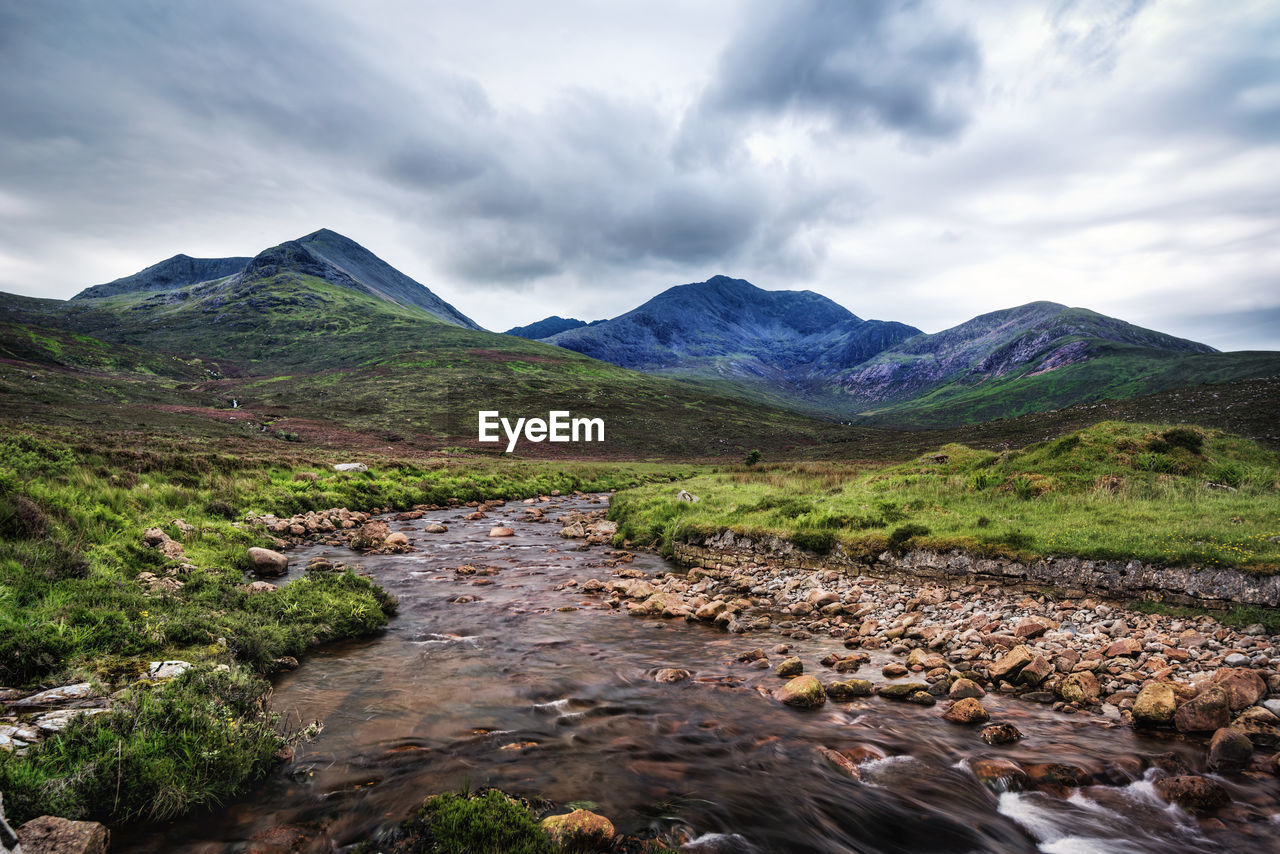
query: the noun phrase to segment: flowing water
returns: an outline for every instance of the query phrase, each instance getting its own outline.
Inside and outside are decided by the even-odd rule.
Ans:
[[[742,649],[790,642],[810,673],[835,679],[817,660],[843,646],[831,637],[796,642],[768,632],[737,636],[686,621],[631,617],[564,583],[611,576],[609,550],[560,539],[557,524],[520,522],[521,504],[496,509],[483,521],[462,521],[465,508],[391,526],[418,541],[418,554],[359,558],[345,549],[315,546],[294,553],[295,568],[317,554],[362,565],[401,601],[400,612],[384,635],[314,651],[299,669],[278,678],[273,704],[297,728],[319,718],[325,729],[248,796],[219,810],[150,829],[117,832],[117,848],[133,852],[282,851],[299,838],[305,851],[335,851],[409,815],[428,793],[489,785],[562,804],[584,802],[631,835],[677,834],[720,852],[1194,852],[1280,850],[1279,787],[1274,778],[1224,780],[1236,801],[1224,821],[1199,822],[1156,797],[1142,758],[1174,750],[1196,769],[1203,763],[1203,745],[1139,735],[1111,718],[1056,713],[1035,704],[993,695],[983,699],[995,722],[1014,722],[1025,736],[1016,746],[988,747],[973,729],[941,720],[941,706],[926,708],[872,698],[799,712],[762,695],[782,680],[734,661]],[[1108,783],[1062,795],[991,791],[967,769],[967,761],[985,756],[1080,765]],[[849,778],[818,753],[819,746],[861,755],[862,783]],[[656,669],[688,668],[695,679],[669,685],[653,681]],[[677,568],[657,557],[641,554],[630,566],[652,573]],[[879,669],[893,657],[877,650],[859,675],[881,682]],[[512,525],[517,536],[492,540],[487,533],[496,522]],[[457,575],[460,565],[498,568],[492,576]],[[564,499],[547,512],[602,505]],[[423,534],[428,521],[447,522],[447,534]]]

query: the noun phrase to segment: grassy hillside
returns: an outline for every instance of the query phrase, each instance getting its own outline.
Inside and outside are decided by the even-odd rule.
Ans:
[[[1238,380],[1280,376],[1280,352],[1242,352],[1199,354],[1178,354],[1121,344],[1109,344],[1098,347],[1094,358],[1041,373],[989,378],[974,382],[950,383],[913,400],[861,412],[856,420],[862,424],[907,427],[941,427],[984,422],[1099,400],[1122,399],[1171,389]]]
[[[224,283],[66,303],[10,298],[6,315],[44,326],[0,324],[0,346],[15,354],[9,366],[0,365],[0,400],[12,400],[11,413],[30,421],[89,423],[101,421],[112,427],[199,420],[214,422],[199,429],[263,430],[311,442],[370,444],[406,443],[422,449],[463,446],[492,451],[475,443],[477,410],[494,409],[516,416],[539,416],[554,408],[606,419],[606,442],[598,445],[521,445],[521,454],[677,458],[738,456],[757,446],[779,454],[817,445],[848,433],[848,428],[697,385],[635,372],[542,343],[444,324],[414,306],[403,306],[308,276],[286,273],[246,285]],[[135,354],[131,363],[111,372],[72,369],[34,350],[28,340],[33,329],[41,336],[83,341],[81,349]],[[159,365],[173,365],[172,377],[156,374]]]
[[[1280,568],[1280,455],[1245,439],[1194,428],[1104,422],[1054,440],[1000,453],[951,444],[906,463],[851,466],[831,463],[775,464],[703,474],[682,485],[703,499],[697,504],[678,502],[670,487],[643,487],[618,496],[611,511],[625,539],[666,544],[677,538],[729,528],[747,534],[780,534],[817,551],[828,551],[838,543],[851,553],[876,554],[889,547],[915,546],[1023,556],[1070,555],[1092,558],[1135,558],[1161,564],[1232,566],[1270,572]]]

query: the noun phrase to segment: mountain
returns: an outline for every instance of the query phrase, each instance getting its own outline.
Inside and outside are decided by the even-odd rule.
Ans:
[[[674,287],[618,317],[552,335],[547,341],[607,361],[648,372],[699,379],[713,388],[860,423],[913,428],[951,426],[1044,411],[1089,401],[1126,398],[1175,388],[1280,375],[1280,353],[1219,353],[1206,345],[1140,327],[1092,311],[1041,301],[982,315],[939,333],[927,334],[901,323],[862,320],[837,304],[812,292],[764,291],[740,279],[717,276],[705,282]]]
[[[1084,309],[1043,301],[985,314],[939,333],[917,335],[840,374],[837,380],[853,400],[867,404],[908,400],[949,383],[970,385],[1012,375],[1029,376],[1082,362],[1098,355],[1104,344],[1118,344],[1171,353],[1214,353],[1214,348],[1140,327]]]
[[[594,444],[521,443],[522,455],[615,458],[739,457],[756,447],[773,456],[851,435],[851,429],[692,383],[632,371],[551,345],[447,322],[415,282],[386,269],[369,252],[330,232],[319,232],[263,251],[236,273],[214,279],[156,289],[159,276],[142,276],[106,295],[59,301],[0,294],[0,430],[18,423],[60,430],[106,430],[141,437],[157,433],[213,438],[234,435],[252,443],[294,441],[374,454],[395,442],[400,454],[445,449],[501,453],[477,442],[477,410],[495,409],[514,418],[544,416],[552,409],[606,420],[606,442]]]
[[[545,339],[558,333],[589,325],[584,321],[571,318],[564,318],[554,315],[531,324],[508,329],[504,334],[535,340]]]
[[[854,365],[920,331],[900,323],[864,320],[829,299],[810,291],[767,291],[742,280],[717,275],[707,281],[673,287],[619,317],[553,335],[547,341],[602,360],[648,372],[726,380],[748,386],[783,389],[802,397],[811,375]]]
[[[321,229],[301,238],[272,247],[251,258],[198,259],[179,255],[113,282],[88,288],[73,297],[75,301],[98,300],[115,297],[168,292],[209,282],[219,282],[230,290],[255,281],[269,280],[282,272],[307,275],[342,287],[368,294],[401,306],[414,306],[444,322],[477,330],[479,326],[421,284],[397,270],[354,241],[328,229]]]

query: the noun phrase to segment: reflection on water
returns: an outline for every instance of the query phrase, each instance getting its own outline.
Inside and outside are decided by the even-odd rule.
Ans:
[[[1275,847],[1276,780],[1227,781],[1241,813],[1233,821],[1200,823],[1161,801],[1142,774],[1143,757],[1172,750],[1199,768],[1203,748],[1178,741],[1144,738],[1104,718],[1060,715],[1032,704],[991,695],[984,700],[995,722],[1015,722],[1026,738],[1012,747],[989,748],[972,729],[942,722],[939,710],[870,699],[801,712],[779,705],[756,689],[780,684],[776,676],[734,662],[737,651],[788,640],[768,633],[739,637],[703,625],[628,617],[564,583],[611,576],[606,550],[559,539],[558,525],[522,522],[519,505],[495,511],[484,521],[465,522],[461,509],[391,526],[415,537],[421,553],[359,559],[342,549],[314,547],[293,554],[295,568],[317,553],[362,564],[401,601],[400,613],[384,636],[327,647],[278,680],[273,705],[296,729],[322,719],[324,731],[247,797],[222,809],[145,832],[122,830],[115,837],[120,851],[272,851],[271,839],[309,851],[334,851],[408,815],[429,792],[487,785],[560,803],[590,801],[623,832],[676,834],[716,850],[772,852],[1155,852],[1268,851]],[[967,770],[972,760],[993,755],[1025,764],[1051,761],[1077,764],[1110,784],[1061,795],[992,791]],[[842,646],[832,638],[792,643],[810,673],[834,677],[817,660]],[[822,747],[861,759],[859,783],[819,753]],[[651,675],[666,666],[692,670],[690,681],[660,685]],[[655,573],[675,568],[655,556],[638,555],[630,566]],[[497,540],[486,537],[494,519],[506,516],[518,536]],[[876,680],[889,654],[875,651],[863,674]],[[494,575],[457,575],[462,564],[498,568]],[[449,524],[446,535],[421,533],[430,520]],[[451,604],[464,593],[478,601]]]

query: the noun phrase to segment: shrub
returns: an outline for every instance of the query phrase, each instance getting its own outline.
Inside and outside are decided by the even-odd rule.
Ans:
[[[1200,431],[1187,427],[1177,427],[1164,431],[1160,437],[1170,446],[1183,448],[1195,454],[1202,454],[1205,437]]]
[[[50,528],[50,520],[40,507],[24,495],[10,492],[0,493],[0,537],[8,539],[31,539],[44,537]]]
[[[827,554],[831,552],[836,542],[835,536],[831,531],[825,530],[802,529],[794,532],[791,539],[798,547],[820,554]]]
[[[551,840],[527,807],[499,791],[492,789],[476,795],[445,793],[428,799],[414,819],[404,825],[403,832],[414,838],[417,844],[413,849],[434,854],[556,854]]]
[[[745,463],[748,466],[753,466],[760,461],[762,456],[760,451],[753,449],[746,454]]]
[[[897,528],[890,533],[888,540],[888,546],[891,551],[900,554],[905,551],[908,543],[911,539],[929,535],[930,529],[925,526],[915,523],[908,523]]]
[[[1150,451],[1135,455],[1131,463],[1134,468],[1140,470],[1161,473],[1169,473],[1175,471],[1177,467],[1176,461],[1162,452]]]

